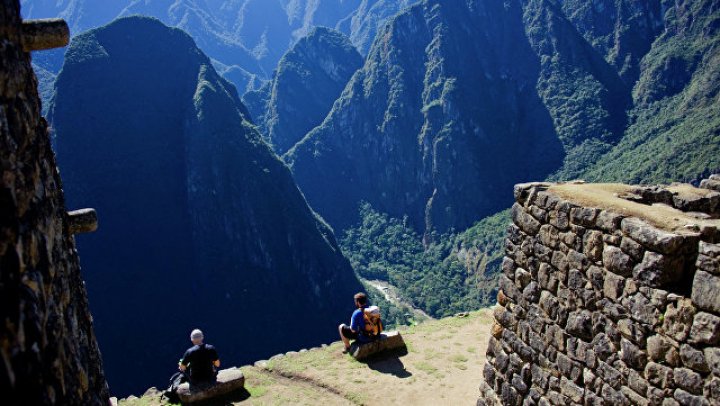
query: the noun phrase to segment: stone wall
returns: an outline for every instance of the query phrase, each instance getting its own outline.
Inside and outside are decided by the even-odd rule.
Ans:
[[[559,184],[537,183],[516,186],[512,225],[508,229],[498,301],[478,405],[569,405],[720,405],[720,219],[720,193],[708,189],[720,186],[720,177],[714,176],[699,188],[676,184],[666,187],[634,187],[622,185]]]
[[[23,31],[18,0],[0,0],[0,162],[2,173],[0,188],[0,405],[108,405],[109,398],[100,355],[92,327],[92,322],[73,237],[70,233],[61,184],[49,138],[47,124],[41,116],[36,80],[30,64],[30,54],[23,51],[22,38]]]

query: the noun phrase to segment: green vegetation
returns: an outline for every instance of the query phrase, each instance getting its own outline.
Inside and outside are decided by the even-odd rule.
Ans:
[[[502,253],[502,240],[508,220],[508,211],[499,213],[480,222],[461,234],[435,236],[434,242],[423,247],[422,237],[407,224],[407,219],[400,220],[374,210],[368,203],[363,203],[360,208],[361,223],[347,231],[340,245],[356,271],[362,278],[386,281],[398,289],[404,301],[412,304],[434,317],[443,317],[457,312],[476,309],[494,302],[495,280]],[[403,318],[395,313],[386,319],[396,323]],[[385,300],[374,295],[375,303]]]

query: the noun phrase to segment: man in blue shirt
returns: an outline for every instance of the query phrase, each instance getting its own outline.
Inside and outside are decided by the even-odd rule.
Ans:
[[[350,340],[357,340],[362,343],[370,341],[368,337],[365,334],[365,329],[364,310],[368,304],[368,300],[366,294],[361,292],[354,295],[355,305],[357,308],[353,313],[351,317],[350,326],[343,324],[339,325],[339,333],[345,349],[344,352],[348,352],[350,345]]]

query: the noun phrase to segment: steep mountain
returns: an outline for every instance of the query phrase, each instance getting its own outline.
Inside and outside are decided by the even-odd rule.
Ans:
[[[346,35],[350,35],[355,45],[366,51],[377,29],[409,1],[361,0],[179,0],[119,0],[109,1],[81,0],[22,0],[24,17],[29,18],[61,17],[67,20],[73,34],[105,24],[118,17],[138,14],[156,17],[168,25],[180,28],[188,32],[204,52],[215,60],[216,69],[227,79],[232,81],[241,93],[258,88],[258,79],[268,80],[283,54],[299,39],[305,36],[316,26],[340,27]],[[60,64],[49,61],[39,64],[47,70],[50,64],[59,69]],[[39,59],[58,61],[56,55],[41,55]]]
[[[301,39],[283,56],[271,81],[258,91],[249,93],[243,96],[255,123],[278,154],[284,153],[294,145],[311,130],[321,123],[353,74],[362,66],[363,59],[345,35],[335,30],[319,27],[310,32],[308,36]]]
[[[287,349],[317,344],[334,338],[336,322],[346,317],[352,306],[351,294],[361,288],[330,229],[308,206],[283,162],[274,155],[248,120],[249,115],[232,86],[215,72],[210,61],[187,34],[150,18],[129,17],[76,37],[72,42],[56,84],[56,95],[50,112],[58,146],[57,151],[69,204],[96,207],[100,217],[100,229],[90,238],[79,238],[97,332],[112,392],[121,395],[153,385],[163,385],[188,343],[188,332],[197,326],[205,330],[208,340],[217,346],[224,361],[237,365]]]
[[[311,204],[337,229],[354,223],[359,202],[366,201],[379,211],[398,218],[407,215],[416,229],[445,231],[466,228],[482,217],[500,211],[509,204],[510,196],[502,192],[521,180],[546,176],[561,166],[563,154],[561,138],[554,128],[552,118],[535,89],[541,74],[541,60],[528,42],[523,25],[523,10],[518,3],[449,1],[425,1],[400,14],[379,33],[364,67],[353,77],[326,120],[285,156],[301,188]]]
[[[337,24],[337,28],[343,32],[349,34],[352,42],[363,55],[367,55],[378,31],[380,30],[387,20],[392,18],[402,10],[412,4],[417,2],[417,0],[362,0],[357,9]]]
[[[640,77],[633,90],[634,108],[630,113],[631,122],[622,140],[606,155],[593,164],[583,175],[587,180],[610,180],[630,182],[663,182],[679,180],[696,180],[720,169],[720,72],[717,68],[720,64],[720,4],[712,0],[679,1],[665,13],[664,23],[665,29],[642,60]]]
[[[632,86],[639,76],[640,62],[644,55],[649,51],[652,44],[664,29],[663,14],[668,6],[667,1],[655,0],[602,0],[589,2],[580,0],[561,0],[562,9],[566,16],[583,36],[618,72],[628,85]]]

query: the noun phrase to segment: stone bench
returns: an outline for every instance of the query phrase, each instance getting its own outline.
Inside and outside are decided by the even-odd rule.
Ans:
[[[177,394],[180,400],[184,404],[191,403],[210,399],[228,394],[244,387],[245,378],[241,370],[237,368],[229,368],[218,372],[216,384],[202,385],[198,387],[190,387],[189,383],[183,383],[178,387]]]
[[[351,344],[350,353],[356,360],[363,360],[375,354],[385,351],[405,348],[406,346],[400,332],[395,331],[385,333],[381,333],[380,337],[376,340],[368,343],[361,344],[356,341]]]

